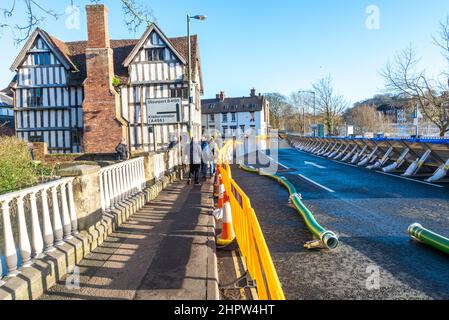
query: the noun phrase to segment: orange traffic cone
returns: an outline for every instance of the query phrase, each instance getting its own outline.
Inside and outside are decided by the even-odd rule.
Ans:
[[[223,217],[222,230],[221,235],[218,236],[217,241],[217,245],[220,246],[227,246],[231,244],[234,240],[235,238],[235,233],[232,224],[232,215],[230,201],[229,196],[228,196],[225,191],[224,197],[223,212]]]

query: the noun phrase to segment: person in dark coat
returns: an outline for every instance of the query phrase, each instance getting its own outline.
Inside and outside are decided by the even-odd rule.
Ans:
[[[115,150],[116,150],[119,162],[120,161],[124,161],[129,159],[129,156],[128,147],[126,143],[126,139],[123,138],[119,144],[117,146]]]

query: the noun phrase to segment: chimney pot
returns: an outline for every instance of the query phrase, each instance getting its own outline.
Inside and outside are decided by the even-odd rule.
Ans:
[[[251,97],[255,97],[256,95],[256,89],[254,88],[252,89],[251,90],[250,95]]]

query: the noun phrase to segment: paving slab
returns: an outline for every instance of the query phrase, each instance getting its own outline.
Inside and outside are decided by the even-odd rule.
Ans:
[[[99,247],[79,264],[79,277],[75,274],[60,282],[44,295],[41,299],[46,300],[98,299],[137,300],[176,300],[180,299],[195,300],[218,299],[218,280],[214,241],[214,223],[212,215],[212,186],[209,180],[201,186],[190,186],[183,182],[175,183],[162,192],[157,199],[148,204],[135,214],[115,232]]]

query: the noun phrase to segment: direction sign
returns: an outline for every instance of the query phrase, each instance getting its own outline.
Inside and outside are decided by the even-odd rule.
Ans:
[[[180,111],[182,103],[181,98],[160,98],[156,99],[147,99],[146,103],[147,109],[148,124],[153,125],[175,124],[181,121],[180,115]]]

